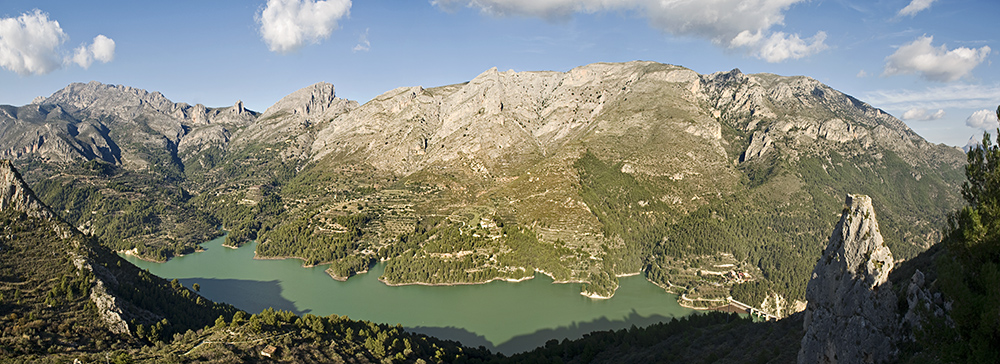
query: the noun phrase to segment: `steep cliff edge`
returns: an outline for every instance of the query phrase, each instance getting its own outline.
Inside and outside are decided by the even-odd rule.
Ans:
[[[806,296],[808,303],[805,313],[804,326],[805,331],[798,357],[798,363],[879,363],[892,361],[898,353],[893,342],[898,335],[899,320],[896,310],[897,299],[888,280],[889,274],[893,267],[892,254],[885,245],[876,220],[871,198],[863,195],[849,195],[846,200],[846,207],[816,267],[808,284]]]
[[[23,212],[31,217],[49,220],[55,218],[55,214],[35,197],[33,192],[25,183],[18,172],[9,160],[0,160],[0,211],[12,210]]]

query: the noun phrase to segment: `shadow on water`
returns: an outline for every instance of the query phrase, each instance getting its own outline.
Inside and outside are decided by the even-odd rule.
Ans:
[[[483,347],[496,353],[497,348],[488,340],[484,336],[476,334],[468,330],[456,327],[435,327],[419,326],[417,327],[403,327],[407,331],[432,336],[444,340],[458,341],[463,345],[469,347]]]
[[[581,338],[586,334],[597,331],[604,331],[624,329],[632,326],[643,327],[662,322],[668,322],[673,318],[661,315],[641,316],[634,309],[628,316],[621,320],[612,320],[604,317],[591,321],[572,324],[551,329],[540,330],[533,333],[514,337],[507,341],[498,345],[488,341],[485,337],[461,328],[451,327],[406,327],[408,331],[434,336],[442,339],[460,341],[464,346],[477,347],[481,346],[492,351],[510,355],[529,351],[544,345],[546,341],[567,339],[572,340]]]
[[[178,280],[186,287],[192,287],[195,283],[199,284],[200,288],[198,293],[204,297],[217,302],[224,302],[235,306],[250,313],[258,313],[270,307],[279,310],[290,311],[300,316],[312,311],[310,310],[299,310],[292,301],[288,300],[281,296],[282,289],[278,280],[264,281],[229,279],[190,278]]]

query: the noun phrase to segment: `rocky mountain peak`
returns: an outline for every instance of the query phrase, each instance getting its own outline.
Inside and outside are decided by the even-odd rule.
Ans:
[[[4,211],[11,210],[23,212],[32,217],[47,219],[51,219],[56,216],[50,209],[38,200],[32,191],[26,184],[10,160],[0,160],[0,211]]]
[[[149,92],[145,90],[121,85],[109,85],[94,81],[87,83],[74,83],[54,93],[43,101],[44,104],[58,104],[71,107],[74,111],[83,109],[116,110],[124,108],[137,107],[143,105],[147,105],[160,110],[173,108],[174,104],[159,92]]]
[[[894,359],[896,351],[893,343],[898,329],[898,320],[895,310],[897,301],[887,277],[893,266],[892,254],[883,242],[870,197],[862,195],[849,195],[841,218],[834,230],[827,247],[814,270],[807,287],[806,297],[808,301],[804,322],[804,334],[798,358],[798,363],[874,363],[889,362]]]
[[[336,97],[334,85],[324,82],[320,82],[298,90],[280,100],[266,110],[262,116],[263,119],[284,114],[296,115],[306,118],[320,115],[330,109],[334,109],[341,106],[347,101]]]

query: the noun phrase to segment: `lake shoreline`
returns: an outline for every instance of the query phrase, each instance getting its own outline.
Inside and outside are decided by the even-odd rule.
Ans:
[[[427,327],[441,339],[466,341],[477,346],[503,347],[501,352],[510,353],[532,350],[553,339],[576,338],[596,330],[617,330],[634,325],[638,327],[692,314],[696,311],[677,305],[677,297],[637,277],[621,278],[620,286],[612,299],[595,299],[580,297],[582,286],[552,279],[552,275],[542,270],[515,272],[507,277],[486,277],[476,282],[434,284],[427,282],[388,284],[378,279],[383,274],[386,262],[370,265],[367,272],[357,272],[355,278],[343,283],[333,279],[328,268],[302,269],[301,262],[283,262],[287,257],[255,257],[256,243],[243,244],[240,249],[221,249],[222,239],[214,239],[202,245],[206,251],[161,263],[155,263],[122,253],[132,263],[168,279],[178,279],[186,286],[199,282],[202,296],[217,302],[225,302],[253,313],[272,307],[321,316],[333,314],[374,322],[397,323],[405,327]],[[500,280],[519,284],[484,284]],[[560,272],[556,276],[568,280],[568,273]],[[413,287],[392,288],[406,285]]]
[[[143,261],[155,263],[165,263],[174,258],[183,257],[190,254],[204,252],[205,250],[199,245],[197,249],[191,253],[175,255],[168,257],[164,260],[160,260],[151,258],[138,254],[138,249],[134,248],[126,250],[119,250],[115,251],[116,254],[123,255],[131,256]]]
[[[264,256],[258,255],[255,250],[252,260],[277,260],[296,259],[302,261],[301,268],[314,268],[320,265],[329,264],[332,262],[322,262],[315,264],[305,264],[305,258],[293,256]],[[236,247],[232,249],[237,249]]]
[[[509,278],[496,277],[486,281],[474,282],[462,282],[440,283],[418,282],[414,282],[394,283],[385,281],[382,277],[378,277],[378,281],[390,287],[396,287],[413,285],[426,286],[451,286],[474,285],[478,285],[490,283],[496,281],[502,281],[514,283],[527,281],[535,278],[534,276],[530,276],[517,279]]]

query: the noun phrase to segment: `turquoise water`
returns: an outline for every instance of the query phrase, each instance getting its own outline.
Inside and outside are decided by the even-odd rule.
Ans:
[[[481,346],[508,354],[529,350],[551,339],[578,338],[591,331],[643,326],[687,315],[694,311],[678,306],[675,296],[646,281],[642,276],[623,277],[614,298],[597,301],[580,295],[581,284],[552,284],[552,278],[537,273],[534,279],[521,282],[495,282],[479,285],[390,287],[377,280],[385,267],[381,263],[374,266],[369,273],[353,277],[346,282],[335,281],[324,272],[325,266],[302,268],[300,260],[253,260],[255,242],[235,250],[222,247],[223,238],[218,238],[201,245],[206,251],[172,259],[165,263],[153,263],[125,256],[132,263],[166,279],[179,279],[187,288],[198,282],[201,295],[212,300],[226,302],[253,314],[269,307],[324,316],[335,314],[361,320],[402,325],[409,330],[461,342],[468,346]]]

